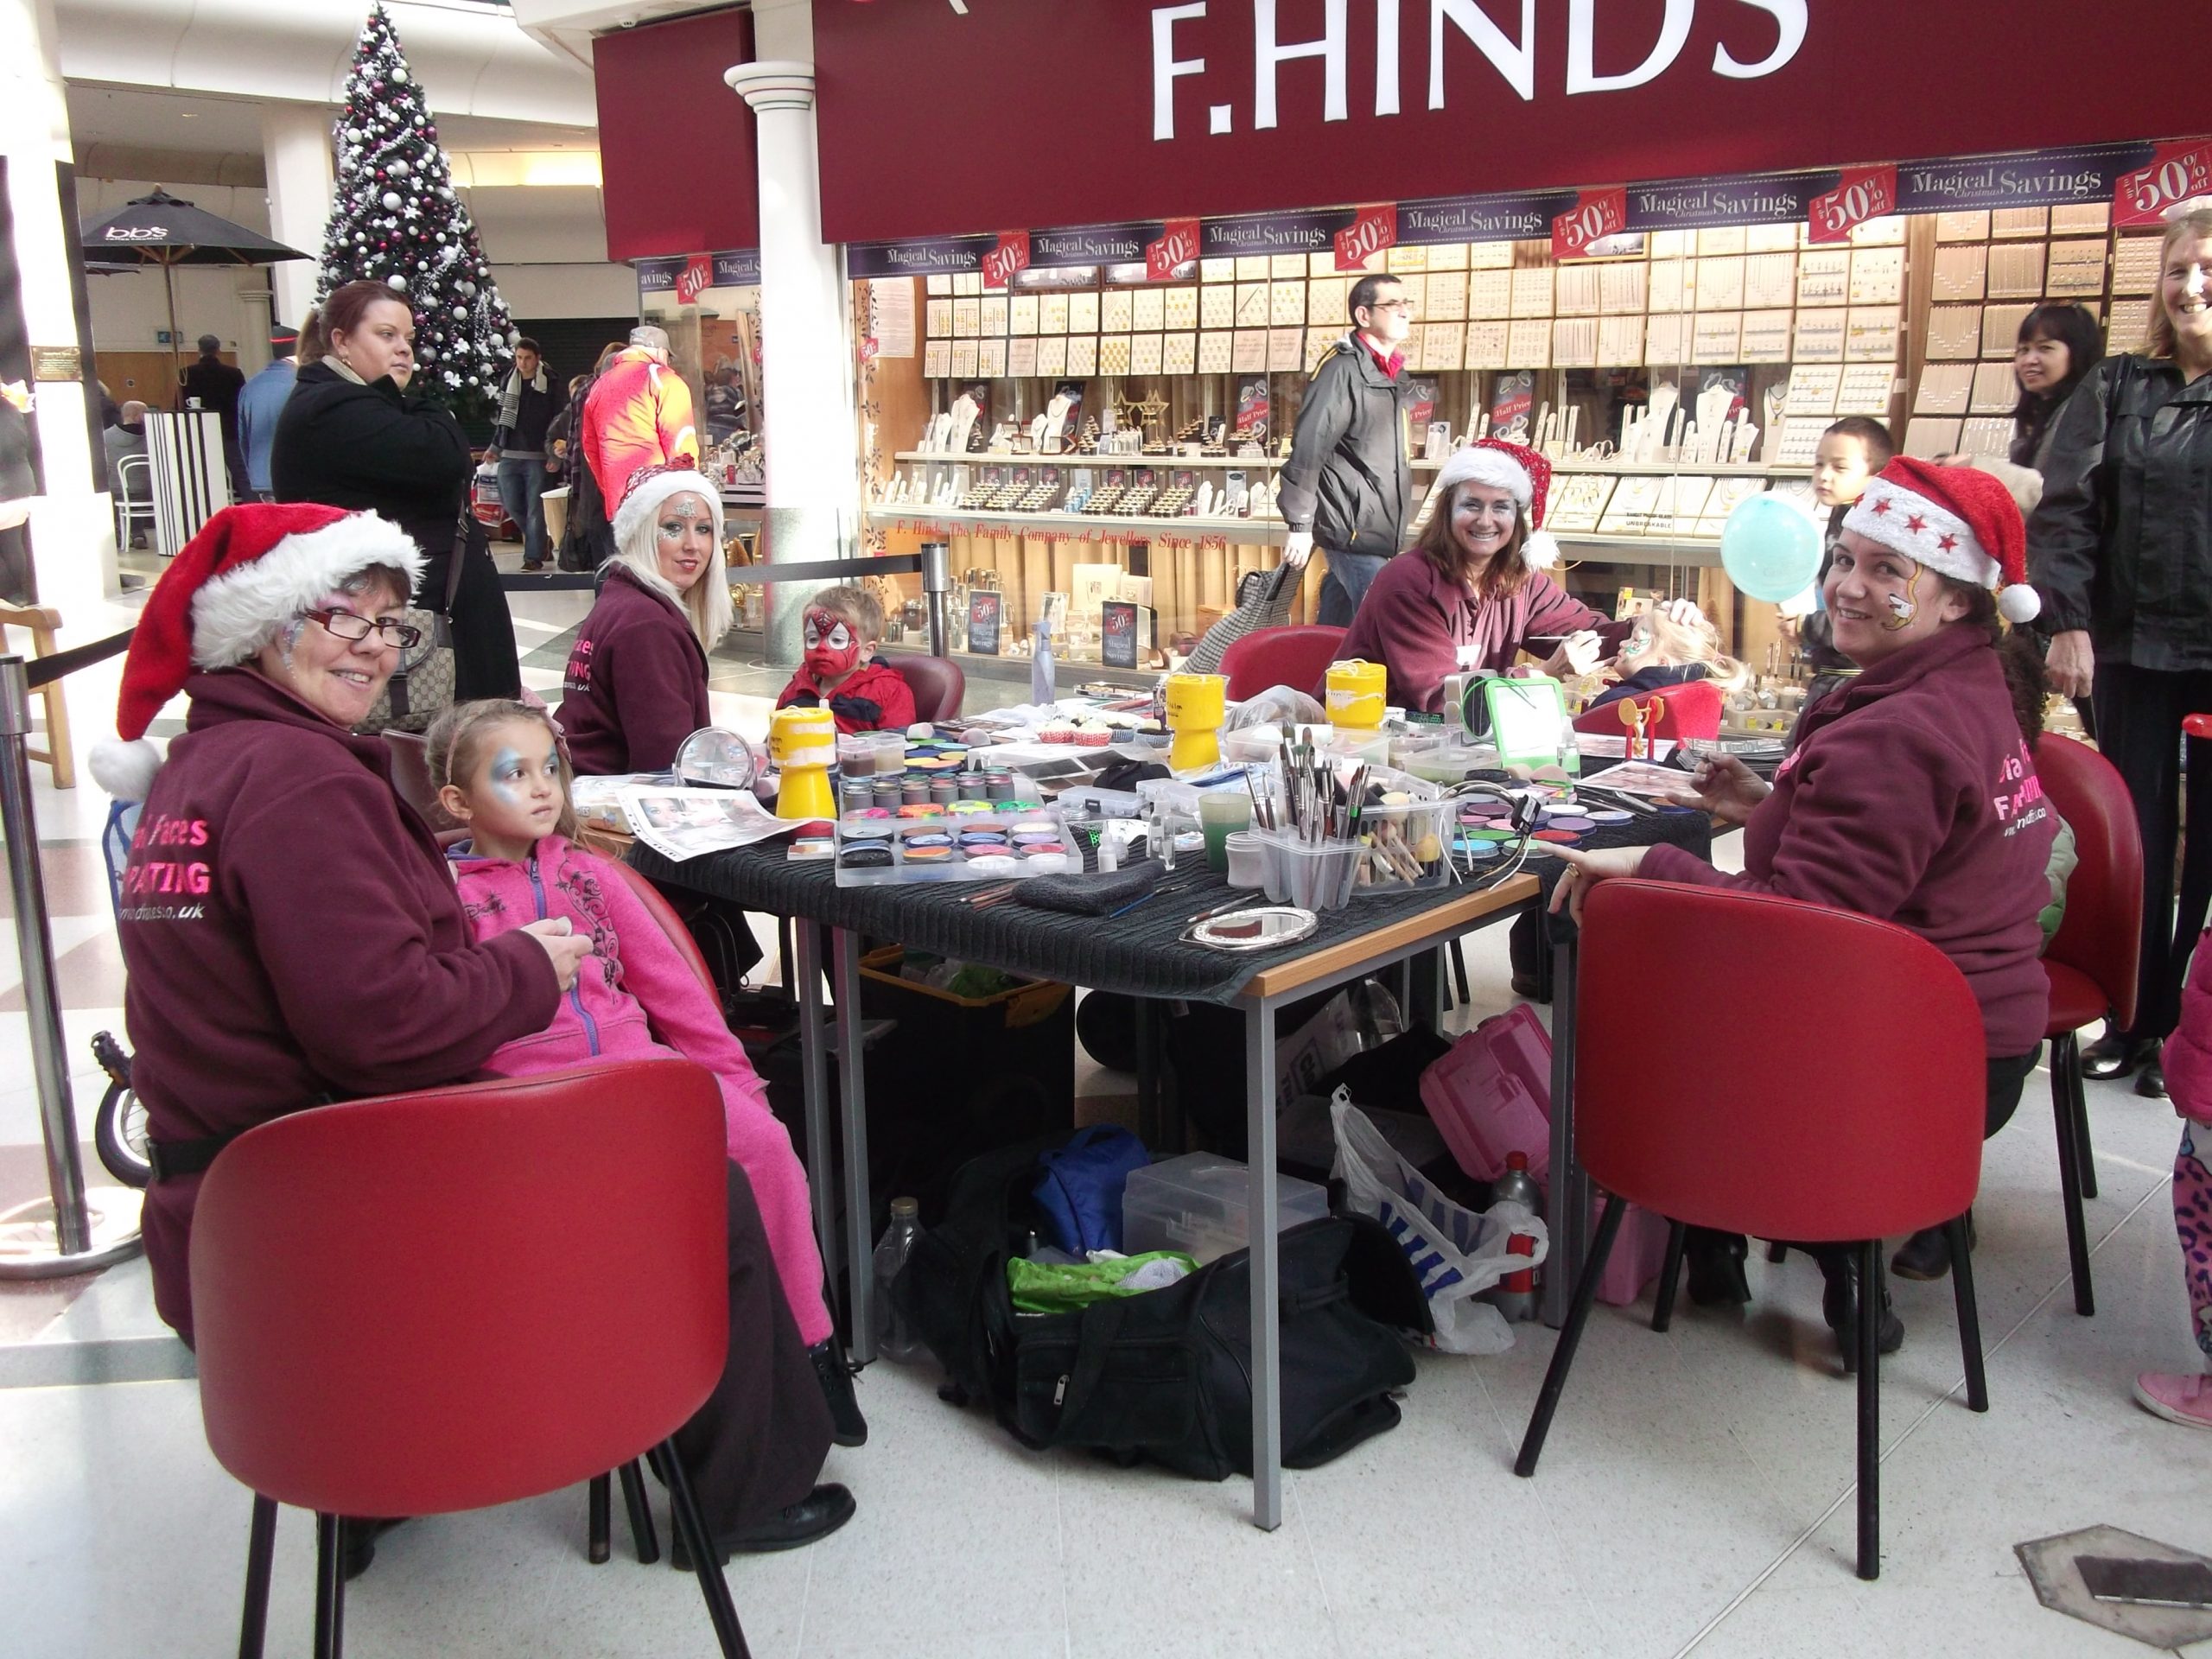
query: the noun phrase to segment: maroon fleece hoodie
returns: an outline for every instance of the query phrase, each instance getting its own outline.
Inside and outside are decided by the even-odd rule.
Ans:
[[[545,1027],[560,999],[550,961],[533,938],[517,933],[476,944],[434,836],[394,792],[384,741],[352,735],[249,670],[193,675],[187,732],[174,741],[146,800],[124,873],[120,926],[133,1083],[156,1141],[174,1142],[238,1132],[321,1101],[442,1085],[475,1074],[499,1046]],[[188,1237],[200,1176],[157,1181],[147,1192],[143,1230],[159,1312],[189,1343]]]
[[[1468,648],[1466,666],[1503,672],[1532,636],[1563,636],[1587,629],[1599,632],[1608,652],[1617,650],[1634,627],[1634,621],[1615,623],[1569,595],[1543,572],[1531,570],[1516,591],[1499,599],[1477,599],[1462,584],[1447,577],[1423,554],[1411,550],[1390,560],[1376,576],[1336,652],[1337,660],[1361,659],[1386,664],[1389,702],[1408,709],[1433,712],[1441,708],[1444,679],[1460,668],[1459,650]],[[1549,656],[1557,641],[1548,637],[1527,647],[1539,659]]]
[[[1956,624],[1868,669],[1804,715],[1797,743],[1745,826],[1745,874],[1731,875],[1676,848],[1655,847],[1640,866],[1647,878],[1769,892],[1893,922],[1928,938],[1959,966],[1981,1007],[1989,1057],[2026,1054],[2043,1039],[2049,1001],[2037,913],[2050,898],[2046,868],[2056,827],[2018,728],[1999,660],[1980,629]]]
[[[684,738],[713,723],[709,701],[707,658],[685,613],[666,598],[648,589],[624,566],[613,563],[571,649],[564,677],[564,696],[557,715],[576,773],[599,776],[669,770]]]

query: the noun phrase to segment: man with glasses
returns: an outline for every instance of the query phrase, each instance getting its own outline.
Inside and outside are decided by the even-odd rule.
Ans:
[[[1327,556],[1317,618],[1323,625],[1348,627],[1377,571],[1398,551],[1414,506],[1405,426],[1406,385],[1402,345],[1412,326],[1412,304],[1397,278],[1380,274],[1361,277],[1348,296],[1352,330],[1325,355],[1307,389],[1294,426],[1291,452],[1280,470],[1278,505],[1289,528],[1284,558],[1295,568],[1303,565],[1317,543]]]

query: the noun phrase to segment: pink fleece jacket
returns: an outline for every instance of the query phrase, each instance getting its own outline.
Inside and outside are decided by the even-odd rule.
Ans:
[[[2200,938],[2181,996],[2178,1023],[2162,1047],[2162,1063],[2169,1096],[2177,1115],[2199,1123],[2212,1124],[2212,950]]]

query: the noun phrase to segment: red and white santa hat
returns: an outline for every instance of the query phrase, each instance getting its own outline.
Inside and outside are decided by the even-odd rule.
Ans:
[[[1998,609],[2008,622],[2024,624],[2040,613],[2040,599],[2026,580],[2024,522],[2011,489],[1994,475],[1974,467],[1944,466],[1900,455],[1872,480],[1844,520],[1843,528],[1889,548],[1940,574],[1996,591]]]
[[[162,751],[145,736],[148,728],[194,671],[226,669],[249,661],[293,621],[369,569],[382,568],[398,572],[409,594],[422,573],[423,558],[410,536],[377,514],[309,504],[251,504],[230,507],[214,515],[168,566],[147,601],[126,656],[118,702],[116,742],[96,743],[87,759],[95,779],[112,797],[141,801],[162,760]]]
[[[1440,512],[1448,510],[1449,492],[1460,483],[1473,482],[1507,491],[1528,516],[1530,533],[1524,538],[1521,550],[1523,562],[1533,569],[1548,569],[1558,563],[1560,552],[1554,538],[1542,529],[1552,471],[1550,461],[1535,448],[1505,439],[1484,436],[1452,452],[1440,470],[1435,487]]]

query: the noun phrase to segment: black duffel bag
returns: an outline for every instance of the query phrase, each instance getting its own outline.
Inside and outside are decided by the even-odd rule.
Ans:
[[[1017,1315],[1007,1286],[1007,1261],[1028,1234],[1025,1206],[1037,1147],[981,1159],[963,1172],[946,1223],[923,1234],[892,1290],[899,1312],[947,1370],[955,1403],[980,1399],[1023,1445],[1093,1448],[1126,1464],[1147,1459],[1199,1479],[1252,1473],[1249,1252],[1239,1250],[1206,1265],[1174,1286],[1061,1315]],[[1427,1305],[1402,1251],[1378,1222],[1332,1215],[1282,1233],[1279,1255],[1283,1463],[1289,1468],[1317,1467],[1401,1421],[1392,1392],[1409,1384],[1415,1372],[1400,1329],[1429,1330]]]

